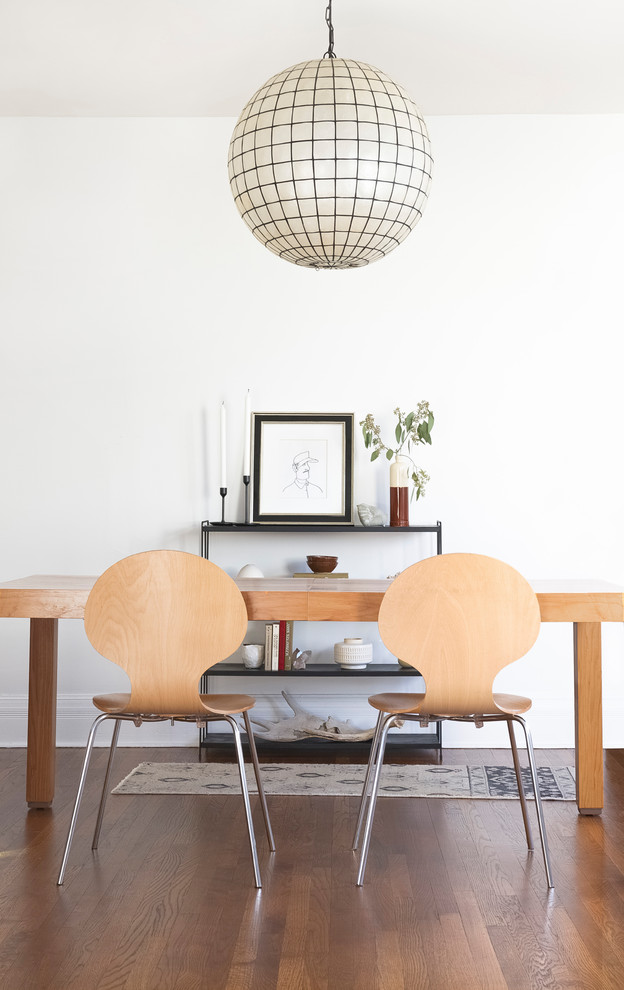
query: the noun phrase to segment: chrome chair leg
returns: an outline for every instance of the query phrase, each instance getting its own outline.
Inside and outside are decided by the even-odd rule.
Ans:
[[[535,797],[535,803],[547,882],[549,889],[554,887],[551,870],[545,822],[544,818],[541,797],[539,791],[537,774],[531,734],[529,729],[524,720],[519,716],[512,716],[513,720],[521,724],[525,735],[529,763]]]
[[[271,852],[275,852],[275,844],[264,790],[262,782],[255,741],[247,711],[243,711],[243,716],[256,780],[269,846]]]
[[[506,720],[509,735],[511,748],[519,795],[528,849],[532,851],[534,847],[526,797],[522,781],[521,770],[512,719]]]
[[[111,772],[121,725],[121,719],[115,719],[115,723],[109,752],[109,756],[102,791],[100,803],[92,844],[92,849],[96,850],[98,846],[101,827],[107,799]]]
[[[372,825],[376,805],[381,769],[383,764],[388,732],[395,720],[396,716],[393,714],[385,716],[380,733],[377,758],[371,795],[369,800],[357,878],[356,885],[362,886],[369,848]]]
[[[253,823],[245,771],[245,767],[239,726],[233,717],[229,716],[223,716],[224,720],[230,724],[233,732],[240,777],[251,852],[256,888],[262,887],[259,868]]]
[[[101,714],[94,720],[89,734],[77,793],[72,814],[63,856],[58,878],[57,885],[62,885],[64,881],[64,876],[75,829],[85,784],[87,772],[97,730],[102,722],[111,718],[109,714]]]
[[[376,759],[382,722],[385,714],[380,710],[378,717],[371,745],[365,780],[362,792],[357,821],[353,837],[352,850],[356,851],[358,847],[361,829],[364,818],[371,780],[375,766]]]

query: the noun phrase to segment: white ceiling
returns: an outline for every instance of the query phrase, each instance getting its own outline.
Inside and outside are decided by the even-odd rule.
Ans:
[[[322,56],[328,45],[324,15],[326,0],[15,0],[0,0],[0,115],[55,116],[237,116],[249,97],[268,77],[297,62]],[[333,0],[336,55],[371,62],[404,86],[425,114],[558,113],[624,113],[624,0],[376,0]]]

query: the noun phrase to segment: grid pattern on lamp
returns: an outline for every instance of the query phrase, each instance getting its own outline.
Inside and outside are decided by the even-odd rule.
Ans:
[[[274,76],[262,86],[243,109],[231,138],[228,163],[231,187],[238,210],[256,237],[270,250],[286,260],[305,267],[342,269],[362,266],[386,256],[408,235],[422,215],[430,184],[432,160],[426,126],[415,104],[402,88],[381,71],[364,63],[339,58],[305,61]]]

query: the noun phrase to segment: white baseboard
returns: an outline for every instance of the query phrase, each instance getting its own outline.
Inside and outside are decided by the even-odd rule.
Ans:
[[[58,694],[57,699],[57,747],[84,747],[93,721],[98,713],[92,703],[92,695]],[[194,726],[178,723],[173,727],[168,723],[143,723],[139,730],[132,723],[123,723],[119,740],[119,746],[160,747],[180,747],[197,746],[198,732]],[[27,739],[27,695],[22,695],[0,696],[0,747],[25,747]],[[95,746],[109,746],[112,729],[112,722],[109,728],[106,724],[99,730]]]
[[[367,702],[369,691],[350,691],[348,696],[306,691],[304,695],[297,691],[297,701],[306,709],[324,718],[331,714],[337,717],[350,720],[357,728],[374,725],[374,714]],[[90,695],[59,694],[57,700],[57,745],[61,747],[81,747],[85,745],[89,730],[96,714]],[[172,726],[168,723],[144,724],[139,729],[127,723],[122,726],[119,744],[123,746],[148,747],[193,747],[197,745],[198,733],[194,726],[181,723]],[[551,713],[544,713],[545,704],[541,703],[539,713],[530,714],[529,722],[536,747],[570,748],[574,746],[573,712],[560,710],[553,704]],[[471,725],[445,723],[443,730],[443,743],[446,748],[499,748],[508,746],[508,735],[504,725],[487,725],[478,731]],[[0,695],[0,747],[25,747],[27,737],[27,699],[25,695]],[[251,717],[266,722],[289,715],[290,710],[279,692],[256,693],[256,704]],[[608,710],[603,717],[604,748],[624,748],[624,712]],[[109,744],[111,730],[105,725],[100,731],[96,745],[105,746]],[[415,723],[406,723],[401,731],[410,733],[419,730]],[[209,731],[222,732],[224,727],[214,722]],[[521,732],[517,742],[521,744]]]

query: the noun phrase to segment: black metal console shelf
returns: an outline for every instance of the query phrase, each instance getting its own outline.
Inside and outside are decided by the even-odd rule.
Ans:
[[[438,521],[432,525],[402,527],[374,526],[369,527],[349,525],[301,524],[290,525],[274,524],[246,524],[216,525],[204,520],[201,527],[201,555],[209,560],[209,546],[211,534],[220,534],[253,533],[265,535],[276,533],[354,533],[360,535],[377,533],[394,534],[419,533],[435,533],[437,537],[437,554],[442,554],[442,522]]]
[[[252,524],[236,523],[225,525],[203,521],[201,528],[201,555],[209,560],[210,534],[223,535],[241,533],[269,535],[277,533],[354,533],[359,535],[379,533],[392,534],[423,533],[436,533],[436,554],[442,554],[442,521],[429,525],[403,527],[312,524]],[[311,664],[303,671],[268,670],[264,668],[250,669],[241,664],[223,661],[202,675],[200,687],[201,693],[208,693],[208,678],[214,676],[237,676],[270,678],[281,677],[290,681],[312,677],[393,677],[416,676],[418,672],[393,663],[371,664],[361,671],[344,670],[336,664]],[[437,722],[434,732],[413,734],[389,733],[388,745],[409,744],[419,747],[442,750],[442,722]],[[200,749],[225,744],[232,745],[231,733],[210,733],[201,728],[200,733]],[[255,735],[256,741],[260,746],[277,748],[292,746],[292,742],[263,741],[261,735]],[[298,741],[297,746],[311,747],[326,744],[316,739]],[[361,748],[369,743],[337,743],[336,745]]]

